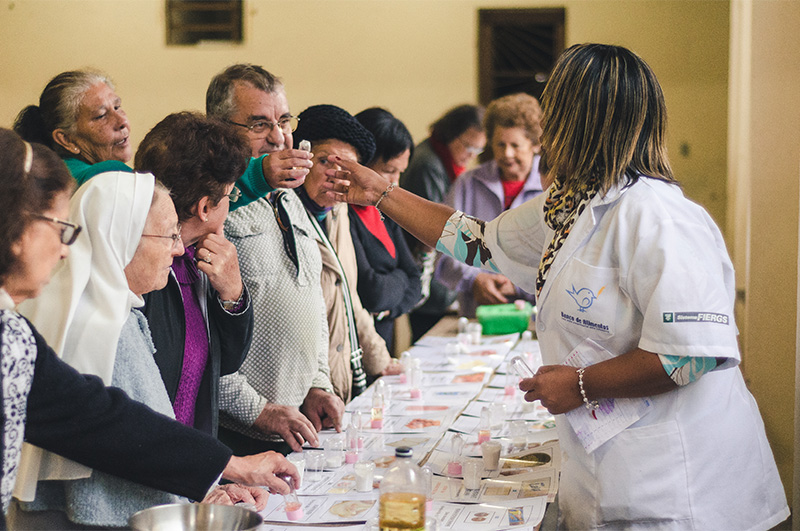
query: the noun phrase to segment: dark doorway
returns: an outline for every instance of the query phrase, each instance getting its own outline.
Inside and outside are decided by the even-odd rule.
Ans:
[[[512,93],[525,92],[539,99],[557,58],[564,49],[564,8],[548,8],[544,9],[479,9],[479,99],[481,104],[486,105],[492,100]]]

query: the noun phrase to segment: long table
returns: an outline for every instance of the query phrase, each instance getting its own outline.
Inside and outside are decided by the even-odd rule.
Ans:
[[[449,319],[441,322],[409,350],[408,366],[419,365],[423,372],[418,398],[405,376],[386,376],[373,383],[364,393],[347,404],[343,427],[352,424],[350,436],[356,435],[362,444],[356,459],[375,464],[374,488],[367,492],[357,492],[354,464],[345,464],[346,433],[320,432],[321,449],[306,448],[302,453],[306,466],[303,483],[298,492],[305,514],[299,521],[288,521],[281,496],[275,494],[262,514],[265,520],[264,531],[282,531],[293,529],[326,529],[333,526],[349,529],[368,529],[375,526],[378,512],[379,481],[394,459],[395,447],[411,446],[416,462],[433,470],[432,505],[427,514],[431,527],[438,529],[485,530],[555,528],[554,501],[558,485],[560,456],[553,418],[537,403],[525,403],[515,377],[509,374],[507,362],[513,356],[522,356],[535,370],[541,359],[537,340],[515,335],[483,337],[480,344],[468,345],[456,342],[457,320]],[[504,445],[499,470],[483,470],[478,434],[481,412],[485,407],[491,416],[492,438]],[[480,489],[466,489],[460,476],[447,473],[456,471],[447,464],[455,460],[479,462],[482,479]],[[379,386],[386,390],[387,401],[382,429],[371,428],[370,416],[374,395]],[[460,436],[465,444],[461,457],[453,455],[453,441]]]

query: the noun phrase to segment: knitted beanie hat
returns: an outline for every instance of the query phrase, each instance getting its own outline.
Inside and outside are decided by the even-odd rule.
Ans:
[[[351,145],[356,149],[361,163],[366,163],[372,160],[376,147],[373,135],[364,127],[348,112],[337,106],[324,104],[312,106],[300,113],[298,126],[293,135],[294,146],[296,150],[302,140],[308,140],[313,144],[317,141],[336,139]]]

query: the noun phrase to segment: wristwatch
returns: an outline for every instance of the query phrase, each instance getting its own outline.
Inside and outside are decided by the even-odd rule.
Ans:
[[[244,297],[245,291],[243,286],[242,292],[237,300],[220,300],[221,305],[226,312],[231,312],[238,307],[241,303]]]

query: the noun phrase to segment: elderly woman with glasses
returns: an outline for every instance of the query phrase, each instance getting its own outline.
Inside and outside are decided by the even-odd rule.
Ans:
[[[187,428],[133,402],[118,391],[105,391],[97,378],[81,377],[58,361],[45,342],[19,315],[9,310],[16,304],[42,326],[42,331],[69,363],[129,391],[134,398],[171,417],[171,408],[153,360],[146,321],[133,307],[141,303],[141,295],[164,284],[172,256],[182,252],[175,211],[167,192],[156,185],[151,175],[107,173],[85,186],[68,202],[73,185],[63,164],[46,147],[26,145],[12,132],[0,130],[0,181],[2,201],[0,265],[0,297],[2,304],[3,388],[14,392],[4,392],[3,509],[7,509],[16,475],[15,497],[28,501],[38,498],[31,507],[48,507],[69,511],[71,519],[92,525],[124,526],[132,510],[173,499],[172,495],[107,476],[99,470],[200,500],[219,476],[284,490],[285,485],[272,473],[294,472],[293,467],[275,454],[240,460],[209,436]],[[210,494],[214,501],[264,501],[258,490],[245,490],[237,486]],[[91,470],[25,444],[23,464],[18,467],[23,428],[28,442],[62,454],[98,470]],[[48,526],[67,529],[71,524],[56,515],[49,515]],[[67,244],[75,242],[72,255],[61,263],[51,284],[46,285],[52,269],[67,256]],[[38,479],[71,478],[75,481],[39,483]],[[30,527],[16,519],[16,528]],[[43,298],[25,301],[41,292]]]
[[[62,72],[51,80],[40,95],[39,104],[26,107],[18,115],[13,128],[23,139],[48,146],[63,158],[73,176],[80,185],[95,175],[107,171],[132,171],[126,164],[133,156],[130,140],[130,125],[120,99],[109,76],[102,72],[88,69]],[[246,169],[240,176],[240,187],[258,197],[277,187],[293,188],[300,185],[311,166],[308,153],[296,150],[288,150],[278,156],[269,157],[262,154],[250,160]],[[260,121],[245,127],[255,131],[261,131],[276,124]],[[283,128],[296,127],[296,119],[290,122],[277,124]]]
[[[482,128],[484,109],[479,105],[461,104],[449,110],[430,126],[430,136],[417,146],[406,170],[401,176],[399,182],[401,187],[434,202],[443,202],[452,184],[467,168],[484,149],[486,144],[486,136]],[[421,269],[421,290],[424,298],[423,303],[409,314],[413,341],[417,340],[443,316],[456,297],[456,293],[433,278],[438,253],[407,233],[407,241]]]
[[[170,189],[181,227],[183,253],[173,259],[166,287],[146,294],[143,312],[149,321],[156,350],[155,357],[172,403],[177,420],[216,436],[218,426],[220,377],[237,371],[248,351],[253,332],[253,309],[241,277],[236,248],[222,234],[230,203],[238,199],[239,192],[234,183],[245,167],[249,152],[248,147],[228,124],[196,113],[185,112],[169,115],[147,134],[140,145],[135,158],[135,170],[150,173]]]
[[[541,123],[541,109],[535,97],[519,93],[506,96],[493,101],[487,107],[484,124],[493,156],[492,160],[466,172],[455,181],[447,196],[446,202],[455,209],[480,219],[493,219],[504,211],[518,206],[542,193],[544,186],[539,172]],[[459,312],[466,317],[475,317],[476,306],[484,304],[500,304],[522,299],[535,303],[535,297],[516,286],[505,276],[498,273],[486,272],[443,256],[437,265],[435,278],[449,288],[458,292]]]

